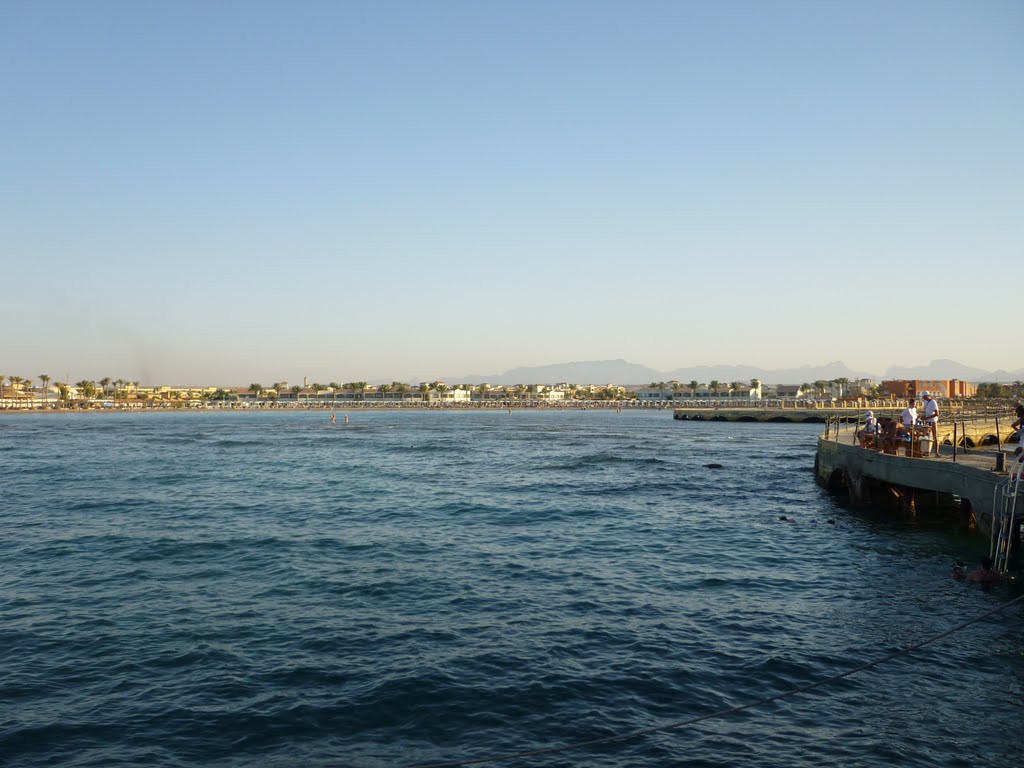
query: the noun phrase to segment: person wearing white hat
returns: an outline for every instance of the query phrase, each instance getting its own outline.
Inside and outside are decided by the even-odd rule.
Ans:
[[[861,447],[874,447],[876,440],[877,420],[872,411],[868,410],[865,415],[865,428],[857,433],[860,440]]]
[[[925,403],[924,408],[924,420],[929,429],[935,456],[939,457],[939,447],[937,439],[937,425],[939,413],[938,403],[933,398],[929,391],[925,391],[921,393]]]

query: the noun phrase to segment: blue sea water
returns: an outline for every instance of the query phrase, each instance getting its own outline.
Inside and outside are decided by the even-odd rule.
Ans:
[[[669,412],[493,412],[358,412],[332,426],[323,412],[11,415],[0,418],[0,764],[23,766],[400,766],[466,760],[612,736],[708,714],[816,682],[942,632],[1013,597],[1010,585],[986,591],[949,578],[953,557],[976,560],[988,544],[949,526],[844,509],[813,483],[816,426],[676,422]],[[495,763],[519,766],[1019,766],[1024,763],[1024,613],[1016,606],[899,659],[809,692],[681,729],[581,749]]]

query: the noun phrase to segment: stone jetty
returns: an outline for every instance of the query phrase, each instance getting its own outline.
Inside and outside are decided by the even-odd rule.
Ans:
[[[907,456],[908,450],[901,447],[896,455],[859,446],[856,425],[842,425],[834,417],[818,440],[815,468],[816,480],[832,492],[848,494],[855,504],[895,506],[914,513],[936,512],[959,516],[966,524],[971,517],[983,533],[990,534],[994,514],[1002,501],[1003,489],[1007,487],[1007,471],[1014,461],[1010,419],[1000,420],[998,429],[996,419],[988,417],[965,418],[955,424],[943,424],[939,431],[940,457]]]

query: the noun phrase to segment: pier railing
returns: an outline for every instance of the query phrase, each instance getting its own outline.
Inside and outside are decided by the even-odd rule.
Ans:
[[[952,448],[952,457],[955,462],[958,451],[964,453],[981,445],[992,445],[999,453],[1003,452],[1003,445],[1014,443],[1019,433],[1010,426],[1014,420],[1012,414],[1008,414],[1005,408],[997,409],[987,407],[975,409],[946,409],[940,412],[937,440],[940,446],[948,443]],[[855,415],[830,414],[826,421],[825,429],[822,434],[823,439],[841,442],[848,441],[853,445],[858,445],[859,435],[866,423],[865,413],[861,412]],[[874,411],[877,421],[887,418],[900,422],[901,409]]]

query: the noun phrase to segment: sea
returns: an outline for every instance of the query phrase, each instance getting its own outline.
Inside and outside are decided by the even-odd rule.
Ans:
[[[1024,612],[1019,604],[985,615],[1021,593],[1013,583],[986,589],[950,578],[954,559],[976,564],[989,542],[955,524],[848,507],[813,481],[817,425],[674,421],[671,411],[354,411],[332,424],[324,411],[14,414],[0,416],[0,760],[4,766],[320,766],[370,768],[440,764],[605,768],[683,766],[1024,766]],[[949,635],[891,660],[885,657],[953,629]]]

